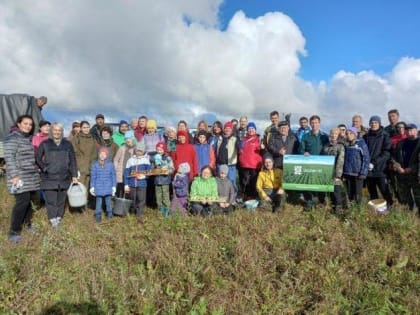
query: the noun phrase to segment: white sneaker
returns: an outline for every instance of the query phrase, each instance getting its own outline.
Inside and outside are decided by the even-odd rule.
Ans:
[[[51,224],[53,228],[57,228],[59,224],[59,222],[58,218],[54,218],[50,219]]]

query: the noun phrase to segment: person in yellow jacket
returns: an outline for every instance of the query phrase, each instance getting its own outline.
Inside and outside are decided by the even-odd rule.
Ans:
[[[273,159],[271,155],[264,155],[264,167],[259,173],[256,185],[257,191],[259,195],[260,201],[260,207],[264,209],[271,209],[273,213],[279,211],[281,204],[285,202],[285,193],[282,187],[282,169],[273,169]]]

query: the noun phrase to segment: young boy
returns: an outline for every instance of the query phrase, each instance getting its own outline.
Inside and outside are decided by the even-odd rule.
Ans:
[[[207,131],[203,130],[200,130],[197,135],[197,138],[198,142],[194,146],[196,153],[198,161],[198,169],[201,170],[203,166],[209,165],[214,171],[215,169],[215,155],[213,147],[207,142]]]
[[[108,158],[109,152],[107,148],[103,147],[99,151],[99,155],[98,160],[93,163],[91,167],[90,178],[90,193],[94,196],[96,196],[96,200],[95,217],[97,223],[101,222],[102,207],[103,201],[105,201],[107,217],[112,219],[113,215],[111,205],[111,196],[114,196],[116,192],[116,174],[114,166],[112,162]]]
[[[223,213],[227,214],[233,211],[233,207],[232,205],[235,201],[235,191],[232,183],[227,177],[229,169],[227,165],[224,164],[219,166],[219,177],[217,178],[218,194],[220,200],[218,204],[219,208]]]
[[[162,175],[156,175],[154,179],[156,199],[158,207],[164,216],[169,216],[170,196],[169,187],[171,183],[171,177],[174,171],[174,167],[173,162],[170,156],[165,153],[166,147],[164,142],[158,142],[156,145],[156,153],[153,160],[154,168],[162,171]]]
[[[174,189],[173,199],[171,205],[171,210],[172,214],[176,214],[178,211],[182,215],[186,215],[187,201],[189,185],[189,179],[190,167],[188,163],[184,162],[179,165],[178,169],[173,181],[173,191]]]
[[[131,207],[136,216],[139,223],[142,223],[142,217],[146,204],[147,178],[147,174],[151,167],[150,160],[148,156],[144,153],[145,147],[144,142],[138,142],[136,145],[135,154],[127,162],[126,167],[124,173],[124,182],[125,186],[124,188],[126,193],[129,193],[129,197],[133,202]]]

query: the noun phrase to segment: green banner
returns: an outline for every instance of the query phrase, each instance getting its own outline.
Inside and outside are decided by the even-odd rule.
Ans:
[[[335,156],[326,156],[312,155],[308,156],[300,155],[285,155],[283,159],[283,189],[290,190],[312,191],[325,192],[334,192],[334,170]]]

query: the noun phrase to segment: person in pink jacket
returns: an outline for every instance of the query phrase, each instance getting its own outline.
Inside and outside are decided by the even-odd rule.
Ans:
[[[49,133],[51,124],[49,121],[41,120],[39,123],[39,131],[32,139],[32,144],[34,148],[35,154],[36,155],[38,151],[38,149],[41,143],[49,138]]]

